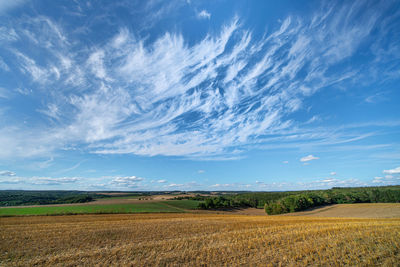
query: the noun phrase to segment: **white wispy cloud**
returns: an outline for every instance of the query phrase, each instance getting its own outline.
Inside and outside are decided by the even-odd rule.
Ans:
[[[62,177],[58,178],[48,177],[34,177],[31,182],[34,184],[35,184],[56,185],[70,183],[75,183],[80,180],[76,177]]]
[[[350,136],[339,132],[322,131],[300,128],[290,115],[302,109],[304,100],[323,88],[357,78],[364,69],[344,70],[335,74],[330,73],[344,60],[350,58],[378,23],[380,9],[369,9],[360,16],[357,12],[365,4],[358,2],[336,7],[337,12],[333,12],[332,4],[328,4],[307,19],[292,17],[285,18],[278,28],[265,33],[264,38],[254,38],[250,29],[246,29],[238,18],[234,18],[215,33],[211,33],[193,43],[178,32],[169,32],[151,39],[133,33],[123,25],[116,34],[100,43],[79,47],[80,41],[76,35],[70,34],[59,24],[47,17],[40,16],[16,25],[11,29],[1,28],[0,37],[5,43],[18,42],[21,38],[39,51],[45,47],[48,57],[40,61],[27,51],[11,50],[15,60],[17,70],[26,76],[41,89],[47,103],[35,111],[51,119],[51,124],[31,127],[25,135],[23,127],[19,125],[0,130],[0,156],[27,156],[48,154],[54,149],[67,149],[72,146],[81,146],[90,152],[103,154],[130,153],[149,156],[159,155],[182,156],[198,159],[226,159],[238,158],[243,146],[255,145],[266,148],[270,145],[283,146],[294,146],[293,140],[303,140],[309,143],[329,143],[352,142],[371,136],[354,134]],[[156,17],[165,13],[168,8],[159,8]],[[318,115],[314,115],[307,123],[318,122]],[[210,14],[204,10],[200,13],[205,18],[210,18]],[[27,25],[36,31],[26,31],[23,25]],[[147,6],[156,6],[154,1]]]
[[[162,179],[161,180],[157,180],[157,183],[166,183],[169,181]]]
[[[8,71],[6,72],[10,71],[10,70],[9,66],[5,63],[3,59],[0,57],[0,69],[4,70],[2,71]]]
[[[365,102],[370,103],[375,103],[387,100],[389,99],[385,96],[385,92],[380,92],[369,96],[365,98]]]
[[[114,177],[111,182],[111,185],[114,185],[118,187],[129,187],[129,188],[133,187],[137,187],[139,183],[140,182],[144,180],[145,179],[140,177],[134,176],[128,176],[124,177]]]
[[[11,171],[0,171],[0,176],[16,176],[16,173]]]
[[[16,32],[13,28],[1,27],[0,28],[0,42],[10,42],[17,41],[19,38],[18,34]],[[1,3],[0,5],[0,14],[1,12]]]
[[[100,79],[107,79],[107,76],[103,61],[104,59],[104,51],[100,50],[94,52],[89,56],[88,63],[88,64],[95,76]]]
[[[258,190],[263,191],[282,190],[283,187],[286,190],[298,190],[321,189],[328,189],[334,187],[349,187],[366,186],[374,184],[374,182],[371,183],[362,181],[356,178],[341,179],[329,178],[324,178],[320,179],[317,179],[305,182],[277,182],[269,183],[259,182],[256,187],[252,187]]]
[[[48,103],[47,109],[41,110],[37,110],[40,112],[46,115],[51,118],[58,120],[60,119],[60,111],[58,105],[54,104],[55,103],[50,103],[49,105]]]
[[[310,161],[319,159],[319,157],[316,157],[312,155],[308,155],[308,156],[303,157],[299,160],[302,162],[308,162]]]
[[[385,170],[384,169],[383,173],[390,174],[400,174],[400,166],[398,167],[393,169]]]
[[[64,141],[49,133],[49,135],[44,135],[39,131],[35,131],[25,126],[21,125],[22,126],[11,126],[0,129],[0,158],[7,158],[11,157],[23,158],[40,157],[51,156],[52,152],[53,151],[63,145]],[[55,143],[60,142],[57,144]]]
[[[162,188],[162,189],[167,190],[201,190],[205,188],[206,188],[206,186],[195,181],[189,181],[191,182],[181,183],[173,183],[165,184]]]
[[[10,97],[10,93],[7,89],[0,87],[0,98],[8,99]]]
[[[384,185],[398,185],[400,182],[400,178],[399,176],[387,175],[383,176],[385,177],[374,177],[374,178],[372,182],[373,184]]]
[[[47,160],[37,162],[33,162],[32,166],[34,170],[35,169],[45,169],[51,166],[54,162],[54,157],[51,157]]]
[[[55,186],[59,185],[72,184],[76,183],[82,179],[83,178],[75,177],[40,177],[36,176],[30,177],[21,177],[14,175],[8,175],[8,178],[5,179],[0,177],[0,183],[3,184],[8,184],[10,185],[15,184],[19,184],[27,186]]]
[[[79,162],[70,167],[58,170],[56,173],[62,173],[69,172],[76,169],[80,167],[81,165],[85,160],[83,160]],[[49,163],[53,161],[52,160],[51,158]]]
[[[200,11],[197,15],[199,18],[205,19],[209,19],[211,18],[211,14],[205,10]]]
[[[12,178],[6,179],[0,178],[0,184],[7,185],[13,185],[22,184],[26,184],[26,181],[23,180],[19,178]]]
[[[180,184],[172,183],[168,185],[168,187],[179,188],[184,186],[184,184]]]
[[[52,67],[48,68],[38,65],[35,60],[20,52],[16,51],[15,50],[15,54],[18,59],[19,59],[20,65],[20,71],[25,74],[29,74],[31,76],[32,80],[38,83],[42,84],[46,84],[49,80],[50,78],[54,78],[58,81],[59,73],[57,69]]]
[[[250,184],[240,183],[226,183],[224,184],[214,184],[209,186],[209,189],[214,190],[250,190],[252,186],[254,189],[254,185]],[[261,183],[255,183],[259,185]]]
[[[309,120],[304,123],[309,124],[322,120],[321,119],[319,116],[315,115],[313,116],[309,119]]]

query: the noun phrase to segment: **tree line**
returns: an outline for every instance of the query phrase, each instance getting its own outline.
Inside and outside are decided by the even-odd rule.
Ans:
[[[267,214],[280,214],[292,212],[301,211],[315,207],[320,206],[334,204],[370,203],[396,203],[400,202],[400,187],[382,187],[384,188],[375,187],[373,188],[359,188],[355,189],[343,188],[336,188],[329,190],[320,191],[303,193],[285,197],[279,200],[267,203],[263,206]]]
[[[83,203],[93,201],[97,198],[96,194],[92,193],[75,191],[34,191],[12,190],[6,190],[4,191],[0,191],[0,206],[7,206],[30,205],[59,204],[72,203]]]
[[[230,209],[250,207],[259,208],[264,208],[268,214],[279,214],[300,211],[319,206],[332,204],[353,203],[393,203],[400,202],[400,186],[386,186],[384,187],[370,187],[348,188],[334,188],[326,190],[289,191],[281,192],[251,192],[236,194],[229,194],[217,196],[206,196],[184,197],[186,199],[199,200],[199,209]]]

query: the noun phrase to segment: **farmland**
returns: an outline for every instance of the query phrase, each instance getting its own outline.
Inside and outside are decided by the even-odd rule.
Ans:
[[[291,213],[287,214],[289,216],[302,216],[325,217],[339,217],[344,218],[348,217],[357,218],[400,218],[400,203],[360,203],[358,204],[339,204],[322,207],[307,211]]]
[[[268,215],[263,209],[247,208],[203,210],[197,208],[205,200],[196,200],[192,197],[169,195],[149,195],[145,196],[114,194],[90,202],[69,204],[37,205],[0,208],[0,266],[30,266],[34,265],[57,266],[131,265],[135,266],[172,265],[196,266],[201,265],[219,266],[224,265],[286,266],[309,265],[355,265],[362,266],[381,265],[394,266],[400,261],[400,203],[379,203],[333,204],[284,215]],[[223,199],[218,197],[203,195],[199,199]],[[261,197],[273,195],[257,193]]]
[[[189,214],[165,213],[163,214],[110,214],[63,216],[44,216],[6,217],[0,218],[0,265],[24,266],[35,265],[67,266],[84,265],[88,266],[99,265],[131,265],[138,266],[161,265],[210,265],[215,266],[226,265],[290,265],[324,265],[328,266],[345,265],[358,265],[362,266],[379,265],[393,266],[400,262],[400,219],[376,219],[326,218],[291,216],[252,216],[205,214]]]
[[[154,213],[163,212],[184,212],[187,210],[194,209],[198,206],[198,201],[188,200],[164,201],[143,201],[127,199],[120,199],[118,198],[109,200],[105,199],[100,201],[82,204],[49,206],[45,205],[41,206],[4,208],[0,208],[0,216],[32,215],[56,215],[79,214],[123,213],[143,213],[156,212]]]
[[[119,204],[97,205],[71,205],[67,206],[33,207],[9,208],[4,208],[0,209],[0,216],[25,215],[56,215],[71,214],[110,213],[130,213],[153,212],[181,212],[181,210],[165,205],[158,203],[146,203],[142,204]]]

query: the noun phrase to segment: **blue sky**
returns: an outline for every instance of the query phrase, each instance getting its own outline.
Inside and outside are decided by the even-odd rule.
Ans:
[[[0,0],[0,189],[149,190],[284,190],[329,188],[335,186],[363,186],[400,184],[400,1],[394,1],[179,1],[23,1]]]

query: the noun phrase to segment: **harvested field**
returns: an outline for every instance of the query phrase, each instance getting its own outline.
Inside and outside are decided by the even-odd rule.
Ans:
[[[368,218],[400,218],[400,203],[360,203],[358,204],[338,204],[315,209],[313,210],[293,213],[285,214],[287,216],[302,216],[325,217],[339,217]]]
[[[228,265],[290,266],[307,265],[323,265],[328,266],[351,265],[364,266],[379,265],[394,266],[400,262],[400,219],[362,219],[294,217],[284,216],[254,216],[199,214],[121,214],[115,215],[40,216],[28,217],[12,217],[0,218],[0,266],[28,266],[37,265],[58,266],[131,265],[135,266],[166,265],[194,266],[205,265],[215,266]]]

